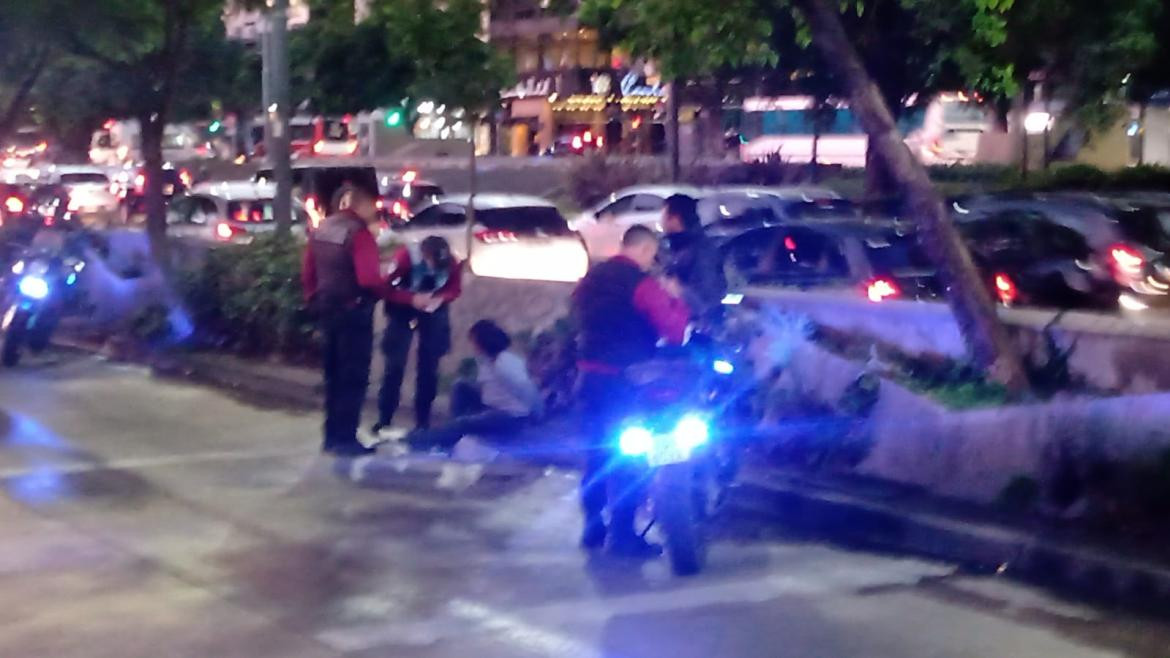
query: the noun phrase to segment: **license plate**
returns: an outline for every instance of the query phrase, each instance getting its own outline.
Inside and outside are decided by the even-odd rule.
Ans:
[[[654,447],[647,455],[648,466],[657,467],[675,464],[689,461],[690,455],[680,447],[677,442],[668,439],[655,441]]]

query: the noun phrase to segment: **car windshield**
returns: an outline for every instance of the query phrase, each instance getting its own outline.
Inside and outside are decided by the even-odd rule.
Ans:
[[[312,124],[297,124],[295,125],[291,125],[289,131],[291,141],[305,142],[313,140],[314,135],[314,130]]]
[[[1164,252],[1170,251],[1170,208],[1140,207],[1135,209],[1120,212],[1117,217],[1118,223],[1127,237],[1153,249]]]
[[[723,195],[704,199],[699,202],[697,211],[704,224],[713,224],[722,228],[741,228],[762,226],[777,221],[774,207],[769,199],[744,195]]]
[[[508,231],[519,234],[532,235],[566,235],[571,233],[566,221],[554,207],[510,207],[476,210],[476,220],[485,227],[492,230]]]
[[[228,216],[231,220],[239,222],[268,223],[275,221],[272,199],[252,199],[250,200],[234,200],[229,202],[227,206]]]
[[[870,262],[877,273],[894,274],[910,271],[934,269],[934,265],[914,236],[906,236],[893,234],[867,236],[863,241],[864,247]]]
[[[109,180],[107,176],[103,174],[95,172],[84,172],[82,173],[68,173],[60,175],[60,182],[67,185],[72,184],[108,184]]]
[[[351,135],[348,122],[338,119],[327,119],[324,123],[324,134],[326,139],[340,141],[349,139]]]

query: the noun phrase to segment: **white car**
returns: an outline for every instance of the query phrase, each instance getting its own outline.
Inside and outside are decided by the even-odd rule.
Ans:
[[[406,222],[392,228],[393,239],[409,244],[418,244],[433,234],[446,238],[456,258],[468,261],[471,272],[478,276],[498,278],[574,282],[583,277],[588,268],[588,256],[581,238],[569,228],[568,223],[551,202],[534,196],[502,194],[481,194],[475,196],[475,224],[469,233],[466,219],[468,195],[440,196],[431,204],[421,208]]]
[[[49,172],[50,182],[60,185],[66,189],[69,195],[69,211],[84,214],[105,214],[118,212],[120,208],[120,199],[118,193],[118,185],[106,168],[89,165],[58,165],[51,168]]]
[[[169,203],[167,212],[168,234],[176,238],[230,244],[244,244],[252,241],[255,236],[275,230],[273,203],[275,184],[254,182],[249,180],[198,184],[184,195],[174,197]],[[303,205],[293,200],[293,233],[303,235],[307,216]]]
[[[582,213],[573,221],[572,228],[580,233],[586,244],[590,257],[596,260],[603,260],[617,254],[622,237],[627,229],[635,225],[643,225],[661,232],[660,220],[665,199],[676,194],[683,194],[698,199],[704,197],[705,191],[697,187],[682,185],[645,185],[625,188],[614,193],[593,208]]]

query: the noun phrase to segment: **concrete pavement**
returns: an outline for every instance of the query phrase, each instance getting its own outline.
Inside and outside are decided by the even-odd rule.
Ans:
[[[442,469],[409,468],[394,478],[395,462],[380,463],[378,479],[360,465],[339,478],[332,462],[316,455],[317,417],[248,407],[206,389],[150,379],[140,368],[109,365],[89,356],[54,355],[0,375],[0,650],[0,656],[192,656],[239,657],[394,656],[798,657],[1170,656],[1170,634],[1164,627],[1065,602],[993,577],[964,576],[951,565],[847,551],[727,519],[720,527],[709,570],[695,579],[675,580],[662,562],[643,565],[584,555],[576,550],[577,516],[572,475],[533,468],[495,468],[467,487],[444,485]]]

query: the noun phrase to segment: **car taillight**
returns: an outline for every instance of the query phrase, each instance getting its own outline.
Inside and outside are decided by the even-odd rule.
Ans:
[[[484,229],[476,232],[475,236],[477,240],[488,244],[506,242],[514,242],[518,241],[518,237],[514,232],[505,230],[496,230]]]
[[[596,139],[596,147],[600,149],[600,148],[604,147],[604,137],[600,135],[598,135]]]
[[[146,179],[144,174],[137,174],[134,180],[134,184],[136,188],[141,191],[145,188]]]
[[[583,149],[584,143],[581,136],[574,136],[571,141],[571,145],[574,150],[579,150]]]
[[[316,229],[320,224],[323,219],[321,210],[316,199],[313,197],[308,197],[305,202],[305,208],[310,220],[310,225],[312,229]]]
[[[179,173],[179,179],[183,186],[188,188],[191,187],[193,179],[189,171],[185,169],[181,169]]]
[[[1005,305],[1009,306],[1015,302],[1018,298],[1018,290],[1013,280],[1006,273],[997,273],[994,278],[994,282],[996,294],[1000,301]]]
[[[1109,255],[1112,262],[1119,272],[1132,275],[1140,274],[1145,263],[1145,258],[1139,250],[1127,244],[1117,244],[1110,247]]]
[[[384,199],[380,198],[378,198],[375,204],[377,209],[380,211],[385,209],[385,203]]]
[[[784,239],[784,246],[786,250],[791,251],[795,251],[797,247],[796,241],[790,236],[786,236]]]
[[[10,196],[5,200],[4,205],[6,211],[10,213],[16,214],[23,213],[25,206],[24,201],[20,198],[15,196]]]
[[[240,230],[225,223],[216,224],[215,234],[217,239],[223,241],[231,241],[237,234],[241,232]]]
[[[323,141],[315,141],[312,146],[312,151],[317,154],[321,153],[323,149]]]
[[[400,201],[393,201],[391,212],[395,215],[400,217],[405,218],[407,214],[405,205]]]
[[[418,172],[414,170],[407,170],[401,175],[401,179],[403,182],[410,183],[416,180]]]
[[[898,296],[900,292],[894,281],[884,278],[877,278],[870,281],[867,285],[867,297],[872,302],[881,302],[889,298]]]

